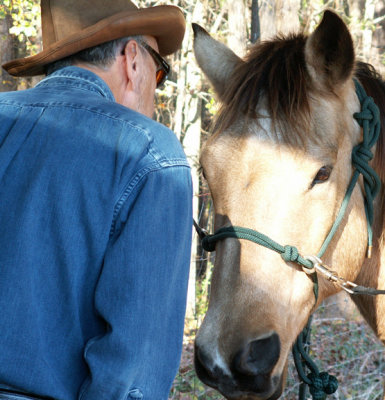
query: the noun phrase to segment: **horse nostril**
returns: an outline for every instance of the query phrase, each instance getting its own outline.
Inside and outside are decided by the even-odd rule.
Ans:
[[[195,358],[195,362],[199,363],[203,368],[205,364],[208,364],[209,360],[209,359],[201,349],[195,344],[194,353]]]
[[[280,354],[280,342],[279,337],[275,332],[271,336],[249,342],[246,347],[239,352],[235,357],[233,363],[233,368],[237,374],[252,376],[256,376],[269,375],[278,361]]]
[[[200,349],[197,345],[195,345],[194,358],[194,362],[195,370],[199,378],[200,379],[205,383],[210,386],[215,387],[216,386],[215,381],[209,367],[210,362],[209,361],[209,357],[203,352]]]

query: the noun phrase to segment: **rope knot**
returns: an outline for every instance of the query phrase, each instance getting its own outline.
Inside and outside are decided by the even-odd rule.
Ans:
[[[331,375],[326,372],[321,372],[320,374],[316,374],[312,372],[307,376],[311,382],[309,386],[310,392],[314,400],[325,400],[327,395],[333,394],[338,388],[338,382],[335,376]]]
[[[371,160],[373,159],[373,154],[370,148],[369,148],[362,143],[360,143],[353,148],[352,153],[352,162],[355,167],[361,171],[365,171],[365,168],[360,167],[362,163],[359,162],[362,161],[366,163]],[[366,167],[365,163],[364,167]]]
[[[287,262],[296,262],[298,261],[299,253],[297,248],[293,246],[287,245],[285,246],[284,247],[284,251],[281,255],[282,258]]]
[[[354,113],[354,117],[358,122],[362,127],[364,122],[365,121],[370,121],[374,120],[375,121],[379,120],[380,116],[379,110],[372,97],[368,96],[367,96],[362,100],[361,101],[361,111],[356,113]]]
[[[216,243],[216,241],[214,240],[210,240],[213,235],[208,235],[202,238],[201,244],[204,250],[208,252],[212,252],[215,251]]]

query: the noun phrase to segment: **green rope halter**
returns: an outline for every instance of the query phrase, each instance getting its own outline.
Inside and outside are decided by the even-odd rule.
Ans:
[[[360,175],[363,175],[365,194],[365,211],[367,219],[368,243],[368,254],[372,248],[373,234],[372,230],[373,218],[373,201],[380,188],[380,180],[377,174],[369,164],[373,157],[371,149],[378,139],[380,132],[380,112],[373,99],[367,95],[365,91],[358,81],[354,80],[357,95],[361,105],[361,111],[353,115],[363,129],[363,141],[354,147],[352,151],[352,163],[355,169],[335,221],[317,255],[321,259],[342,221],[355,186]],[[311,317],[307,325],[299,336],[293,348],[293,355],[298,374],[303,382],[300,389],[300,400],[304,400],[307,384],[314,400],[324,400],[328,394],[334,393],[338,387],[338,382],[336,378],[326,372],[320,372],[307,353],[309,345]],[[306,269],[314,269],[314,264],[312,260],[301,256],[297,248],[293,246],[282,246],[265,235],[251,229],[235,226],[225,227],[218,230],[212,235],[208,235],[195,224],[199,235],[202,240],[202,247],[207,251],[214,251],[217,241],[227,238],[245,239],[263,246],[280,254],[284,261],[297,263]],[[355,293],[362,294],[385,294],[382,291],[359,287]],[[309,275],[313,280],[313,289],[316,302],[318,298],[318,284],[317,273]],[[305,372],[306,367],[311,371],[307,376]]]

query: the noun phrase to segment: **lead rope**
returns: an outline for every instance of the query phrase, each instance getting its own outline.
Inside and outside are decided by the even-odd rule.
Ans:
[[[286,262],[294,262],[301,265],[313,280],[313,287],[316,303],[318,299],[318,281],[315,267],[329,279],[336,283],[351,294],[365,294],[370,295],[385,294],[385,290],[377,290],[356,285],[339,277],[333,272],[324,267],[318,257],[322,257],[338,228],[346,211],[349,201],[360,174],[363,174],[365,194],[365,211],[367,219],[368,241],[368,258],[371,254],[373,235],[372,231],[373,215],[373,201],[380,188],[380,179],[374,170],[369,164],[373,157],[371,148],[376,142],[380,133],[380,115],[379,110],[372,98],[368,96],[358,81],[354,79],[357,95],[361,104],[361,111],[353,115],[363,129],[363,142],[354,147],[352,153],[352,164],[356,168],[335,221],[319,252],[317,257],[306,258],[301,256],[295,246],[282,246],[261,233],[250,229],[234,226],[219,229],[215,234],[209,235],[194,221],[198,234],[202,241],[202,247],[207,251],[214,251],[216,242],[229,237],[249,240],[279,253]],[[306,326],[297,339],[293,347],[293,357],[301,381],[299,399],[304,400],[306,395],[306,387],[308,384],[313,400],[325,400],[326,396],[335,392],[339,386],[336,378],[326,372],[320,372],[308,354],[310,341],[310,333],[311,317]],[[311,372],[307,376],[304,368],[308,368]]]
[[[372,97],[367,96],[366,92],[356,79],[354,81],[357,95],[361,105],[361,111],[353,115],[359,124],[363,129],[363,141],[354,147],[352,153],[352,163],[355,168],[353,175],[340,209],[332,228],[320,249],[318,257],[322,257],[342,220],[346,210],[352,193],[361,173],[363,177],[365,193],[365,210],[367,221],[368,242],[367,249],[367,257],[371,257],[373,237],[372,225],[374,212],[373,201],[379,190],[381,185],[379,177],[369,163],[374,158],[371,149],[378,139],[381,131],[380,120],[380,112]],[[324,400],[329,395],[335,392],[338,387],[338,381],[336,377],[326,372],[320,373],[316,365],[309,357],[311,321],[310,317],[307,325],[297,338],[292,350],[294,360],[299,377],[302,381],[299,392],[299,400],[304,400],[306,395],[306,388],[308,385],[313,400]],[[383,290],[376,293],[370,293],[371,288],[366,288],[368,294],[384,294]],[[307,376],[305,372],[305,366],[311,371]]]

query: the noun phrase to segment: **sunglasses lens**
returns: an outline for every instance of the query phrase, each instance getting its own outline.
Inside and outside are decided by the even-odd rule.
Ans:
[[[156,64],[159,68],[156,72],[156,79],[157,87],[160,87],[164,83],[167,78],[170,68],[169,64],[162,58],[158,52],[157,52],[150,46],[146,43],[144,42],[140,42],[141,46],[144,47],[153,59]]]
[[[156,73],[156,79],[157,87],[158,87],[162,86],[166,79],[167,79],[167,75],[165,71],[163,69],[159,69]]]

